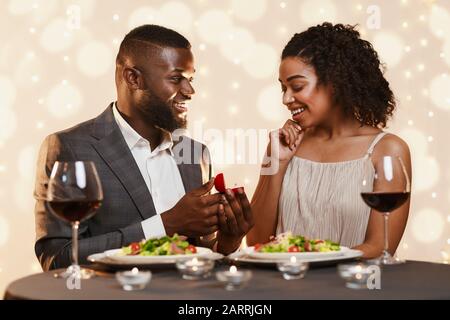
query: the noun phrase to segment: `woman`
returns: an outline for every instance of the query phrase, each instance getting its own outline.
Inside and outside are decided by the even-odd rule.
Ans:
[[[397,136],[383,132],[388,120],[392,115],[396,105],[394,96],[383,74],[378,56],[370,43],[362,39],[353,26],[324,23],[299,34],[295,34],[283,50],[279,70],[279,78],[283,95],[283,104],[292,112],[292,118],[280,129],[271,133],[268,151],[275,138],[279,143],[279,170],[274,175],[261,175],[252,202],[252,210],[255,216],[255,225],[246,238],[249,245],[267,242],[272,235],[288,231],[312,238],[329,239],[363,251],[365,259],[379,256],[383,249],[383,216],[366,206],[359,195],[360,187],[367,161],[371,161],[376,169],[384,155],[401,156],[411,178],[410,153],[407,144]],[[400,241],[406,225],[409,209],[409,201],[393,212],[389,220],[389,253],[394,253]]]

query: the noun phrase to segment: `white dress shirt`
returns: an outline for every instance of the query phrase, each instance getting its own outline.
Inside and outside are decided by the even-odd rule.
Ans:
[[[170,209],[185,195],[185,191],[179,170],[175,161],[172,150],[173,142],[171,134],[163,131],[163,138],[161,143],[152,152],[149,141],[140,136],[126,121],[119,113],[116,102],[113,108],[114,117],[135,160],[143,177],[147,187],[152,197],[157,214],[141,222],[144,233],[146,239],[165,236],[166,232],[160,214]]]

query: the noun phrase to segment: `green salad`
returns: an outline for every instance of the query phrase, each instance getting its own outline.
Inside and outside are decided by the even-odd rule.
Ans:
[[[269,253],[281,253],[310,252],[323,252],[340,251],[340,245],[336,243],[329,240],[313,239],[309,239],[304,236],[299,235],[295,236],[290,232],[280,234],[269,242],[265,244],[256,244],[254,248],[256,252]]]
[[[166,236],[159,238],[155,238],[132,243],[127,246],[122,248],[122,254],[125,255],[158,256],[170,255],[185,254],[192,254],[197,253],[197,248],[191,244],[187,241],[187,237],[174,234],[172,237]]]

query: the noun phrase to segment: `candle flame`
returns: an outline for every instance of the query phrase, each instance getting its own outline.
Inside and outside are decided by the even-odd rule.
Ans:
[[[192,261],[194,263],[192,264],[197,264],[198,262],[198,260],[195,256]]]
[[[139,271],[138,268],[135,267],[131,270],[132,274],[138,274]]]
[[[296,263],[296,259],[297,260],[295,256],[291,256],[290,261],[292,263]]]
[[[237,271],[237,270],[236,266],[231,266],[229,270],[231,273],[236,273]]]

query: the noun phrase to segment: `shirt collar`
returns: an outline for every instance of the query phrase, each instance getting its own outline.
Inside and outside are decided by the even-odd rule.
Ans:
[[[127,144],[130,149],[131,150],[139,145],[147,145],[150,149],[150,142],[134,130],[122,116],[118,110],[117,106],[117,102],[115,102],[113,108],[113,113],[115,120],[118,125]],[[161,130],[163,135],[161,143],[152,151],[152,155],[155,155],[160,152],[166,150],[173,156],[173,150],[172,152],[173,143],[173,139],[171,133]]]

